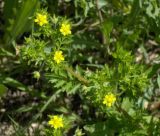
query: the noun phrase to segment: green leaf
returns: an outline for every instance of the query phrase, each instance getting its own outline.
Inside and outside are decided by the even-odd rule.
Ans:
[[[20,107],[20,108],[16,110],[16,112],[20,112],[19,113],[31,111],[33,108],[32,106],[22,106],[24,107]]]
[[[69,112],[67,108],[63,107],[57,107],[59,108],[55,108],[55,111],[60,112],[64,114],[68,114]]]
[[[133,25],[133,21],[134,22],[138,19],[136,19],[140,13],[141,9],[141,5],[142,5],[140,1],[138,0],[134,0],[131,11],[130,16],[130,18],[128,22],[128,26],[132,26]]]
[[[13,55],[12,53],[8,51],[3,48],[0,48],[0,56],[1,56],[14,57],[14,53]]]
[[[2,80],[3,83],[8,85],[8,86],[16,88],[22,91],[29,91],[30,89],[18,81],[12,78],[8,77],[4,78],[3,82]]]
[[[58,88],[62,87],[65,83],[65,81],[64,80],[60,80],[56,83],[55,87]]]
[[[133,106],[133,105],[129,99],[130,98],[123,98],[122,107],[124,110],[128,112]]]
[[[7,87],[2,84],[0,84],[0,97],[2,97],[7,91]]]
[[[68,94],[75,94],[77,90],[81,87],[81,84],[76,84],[78,85],[74,86],[72,90],[68,91]]]
[[[116,131],[116,127],[115,130],[110,127],[112,126],[113,128],[113,126],[117,127],[115,125],[111,124],[110,125],[108,121],[108,123],[106,122],[100,122],[90,125],[85,125],[84,128],[87,132],[87,136],[114,136],[114,132]]]
[[[112,32],[113,26],[113,22],[109,20],[105,20],[103,24],[102,25],[102,31],[105,35],[108,40],[110,40],[110,33]]]
[[[157,5],[150,2],[149,4],[148,2],[148,7],[146,8],[146,12],[148,16],[154,19],[156,19],[156,17],[158,17],[160,10]]]
[[[27,0],[23,1],[20,3],[17,2],[17,0],[12,3],[9,2],[11,1],[6,0],[5,7],[5,20],[12,20],[5,28],[6,33],[5,34],[4,38],[6,43],[9,44],[18,37],[22,35],[26,30],[28,31],[31,27],[31,23],[29,19],[29,17],[33,16],[33,15],[36,10],[38,6],[39,1],[37,0]],[[13,12],[15,9],[15,13]]]
[[[18,6],[18,2],[19,4],[18,0],[11,0],[13,1],[8,0],[4,0],[5,1],[4,10],[3,8],[4,12],[3,10],[4,18],[5,19],[7,24],[9,23],[9,19],[13,18],[13,14],[15,11],[16,9],[17,11]]]

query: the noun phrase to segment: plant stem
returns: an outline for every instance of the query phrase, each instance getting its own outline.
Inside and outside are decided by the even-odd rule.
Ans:
[[[86,85],[89,84],[89,81],[83,77],[78,73],[75,73],[71,67],[65,66],[65,70],[71,74],[81,82],[84,82],[82,83]]]
[[[96,0],[96,7],[98,12],[98,16],[100,21],[101,26],[103,22],[103,17],[98,5],[99,1],[100,0]],[[104,34],[102,32],[102,40],[103,44],[106,44],[107,42]]]

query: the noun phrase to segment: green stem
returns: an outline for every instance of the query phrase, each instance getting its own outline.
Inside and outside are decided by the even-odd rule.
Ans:
[[[83,77],[78,73],[75,73],[71,67],[65,66],[65,70],[75,77],[76,78],[81,82],[86,85],[89,84],[89,81]]]
[[[99,1],[100,0],[96,0],[96,6],[98,14],[98,15],[100,22],[101,26],[103,22],[103,17],[100,9],[98,5]],[[103,44],[106,44],[107,42],[105,35],[102,33],[102,36]]]
[[[62,136],[61,130],[59,129],[58,129],[54,131],[54,136]]]

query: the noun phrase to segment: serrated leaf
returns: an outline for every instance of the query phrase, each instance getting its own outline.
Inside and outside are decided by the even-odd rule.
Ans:
[[[80,88],[81,84],[76,84],[78,85],[74,86],[74,88],[67,93],[69,94],[75,94],[78,89]]]
[[[72,82],[70,82],[66,83],[66,84],[63,88],[64,90],[68,92],[69,90],[70,92],[70,88],[71,89],[73,85],[72,86]]]
[[[65,83],[65,81],[61,80],[62,81],[58,81],[58,83],[54,86],[57,88],[58,88],[62,87]]]

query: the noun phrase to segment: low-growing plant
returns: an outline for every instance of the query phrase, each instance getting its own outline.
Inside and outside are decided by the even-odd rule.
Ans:
[[[15,113],[23,113],[27,112],[32,114],[26,125],[27,126],[36,121],[45,121],[41,135],[39,131],[37,135],[56,136],[68,135],[81,136],[85,135],[94,136],[158,136],[160,132],[159,111],[157,110],[159,107],[158,91],[155,90],[160,88],[160,80],[158,72],[159,66],[158,58],[152,62],[149,59],[149,51],[153,48],[146,45],[158,46],[160,39],[158,31],[159,29],[159,3],[155,0],[136,1],[136,0],[115,1],[95,0],[77,0],[73,1],[69,0],[61,1],[57,0],[56,2],[46,1],[41,1],[41,8],[37,9],[39,2],[32,3],[37,8],[32,11],[28,9],[28,11],[16,14],[18,19],[14,21],[10,24],[12,29],[8,30],[4,37],[4,41],[7,36],[7,46],[14,43],[15,53],[8,52],[4,47],[0,52],[3,56],[1,60],[2,65],[0,67],[3,71],[0,75],[0,99],[7,91],[7,87],[23,91],[28,94],[32,102],[28,103],[17,109],[16,112],[11,112],[12,118],[9,116],[11,120],[17,126],[21,126],[12,119]],[[21,23],[22,30],[19,28],[15,35],[13,34],[15,22],[19,22],[19,17],[25,18],[22,13],[26,13],[31,25],[29,33],[23,35],[23,41],[20,46],[14,42],[18,35],[23,34],[26,28]],[[9,56],[13,60],[11,67],[4,69],[9,61]],[[30,0],[23,2],[25,9]],[[61,5],[64,9],[57,9]],[[55,9],[50,8],[55,4]],[[65,11],[65,17],[61,12]],[[24,19],[25,24],[28,21]],[[72,11],[67,9],[75,9]],[[151,39],[156,41],[148,41]],[[23,132],[26,133],[26,128]],[[156,30],[153,25],[157,28]]]

